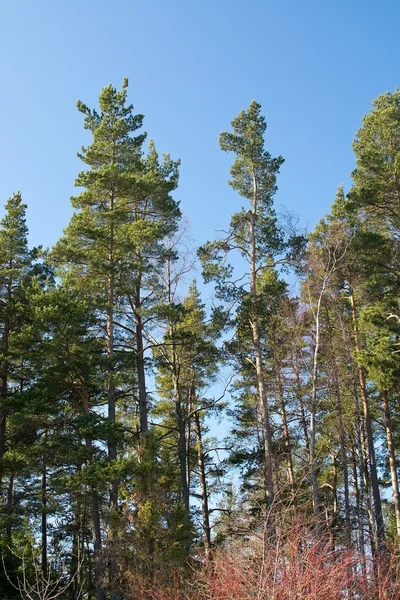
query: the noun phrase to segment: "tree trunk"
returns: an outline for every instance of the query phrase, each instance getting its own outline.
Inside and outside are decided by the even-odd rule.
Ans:
[[[354,491],[356,504],[358,523],[358,533],[357,537],[358,545],[358,550],[360,554],[362,571],[363,576],[366,577],[367,572],[366,569],[365,544],[364,525],[364,495],[362,495],[363,484],[358,478],[359,461],[357,459],[356,450],[352,447],[351,452],[352,459],[353,479]]]
[[[268,533],[274,535],[275,528],[272,524],[270,512],[274,499],[274,483],[272,439],[272,434],[269,414],[269,410],[262,356],[260,327],[259,323],[257,301],[257,296],[256,245],[255,222],[257,215],[257,208],[258,196],[257,179],[253,169],[253,203],[252,210],[250,214],[249,230],[251,250],[250,255],[250,293],[253,301],[252,312],[250,318],[250,322],[253,346],[255,357],[257,385],[262,418],[262,422],[264,441],[264,448],[265,466],[264,464],[267,520],[271,522],[271,527],[267,527]]]
[[[173,387],[174,391],[175,406],[178,428],[178,455],[182,498],[188,517],[190,513],[190,504],[189,491],[187,479],[187,463],[186,440],[186,420],[183,413],[181,396],[179,388],[178,377],[176,366],[176,362],[174,359]]]
[[[203,537],[206,559],[211,560],[211,534],[210,519],[208,501],[207,480],[205,466],[205,457],[203,448],[201,427],[199,411],[195,411],[195,429],[197,441],[197,448],[198,464],[200,484],[202,503],[202,515]]]
[[[114,357],[115,335],[114,315],[115,309],[114,244],[114,225],[111,220],[110,229],[109,264],[110,272],[107,291],[108,295],[108,301],[106,325],[107,343],[108,373],[108,385],[107,389],[108,409],[108,420],[111,425],[116,422],[116,394]],[[110,522],[108,530],[109,552],[109,571],[111,590],[111,600],[120,600],[120,595],[114,591],[117,584],[118,571],[117,554],[117,541],[118,493],[119,481],[114,476],[110,484],[110,500],[109,504],[110,514]],[[112,430],[107,442],[108,448],[108,455],[111,466],[117,459],[117,446],[115,438],[115,434]],[[114,211],[114,198],[112,193],[110,203],[110,211]]]
[[[389,462],[391,475],[391,479],[393,494],[393,499],[396,517],[397,539],[398,546],[400,543],[400,505],[399,488],[395,453],[391,418],[388,395],[388,390],[381,391],[381,396],[385,418],[385,422],[387,441]]]
[[[319,505],[318,482],[317,474],[316,453],[316,428],[317,406],[317,394],[318,376],[319,362],[320,340],[320,322],[322,299],[323,299],[328,281],[328,275],[325,275],[321,289],[318,298],[315,316],[314,352],[313,352],[312,375],[311,382],[312,384],[310,410],[310,423],[309,446],[310,447],[309,458],[310,475],[312,487],[314,516],[316,523],[317,531],[319,531],[319,514],[320,510]]]
[[[10,325],[7,316],[4,323],[4,328],[1,347],[3,357],[0,368],[0,401],[2,405],[0,408],[0,491],[4,472],[3,465],[3,458],[6,451],[7,418],[9,411],[6,405],[8,393],[8,358]],[[6,310],[9,306],[11,299],[11,287],[8,283],[7,302]]]
[[[303,431],[304,438],[307,458],[308,462],[310,459],[310,452],[309,435],[308,426],[305,409],[303,396],[301,391],[300,370],[298,364],[298,358],[296,355],[295,359],[294,370],[296,386],[296,396],[299,403],[300,409],[300,418]]]
[[[337,370],[335,367],[335,384],[336,392],[339,427],[340,445],[343,473],[344,491],[345,513],[346,535],[347,545],[350,550],[352,545],[351,524],[350,510],[349,489],[349,478],[347,454],[347,443],[345,430],[343,422],[342,404],[340,386],[338,378]]]
[[[137,366],[138,388],[139,417],[140,427],[140,433],[142,437],[147,432],[148,428],[147,392],[146,387],[146,380],[144,354],[143,331],[143,322],[141,312],[140,283],[139,283],[136,290],[134,311],[136,330],[136,356]]]
[[[108,419],[111,425],[116,422],[116,391],[114,377],[114,371],[112,363],[114,356],[114,320],[113,309],[110,307],[107,317],[107,353],[109,361],[108,376],[108,388],[107,392],[108,400]],[[110,509],[113,511],[117,511],[118,505],[118,482],[115,478],[111,483],[110,492]],[[110,462],[116,461],[117,455],[117,451],[116,442],[114,437],[114,433],[112,433],[108,440],[108,453]],[[114,294],[112,285],[110,289],[110,304],[113,300],[112,299]]]
[[[330,540],[331,546],[333,551],[335,551],[336,543],[337,523],[339,507],[338,500],[338,489],[337,491],[338,479],[337,458],[334,454],[332,457],[333,469],[333,490],[332,488],[333,495],[333,499],[332,516],[330,520]]]
[[[97,492],[92,485],[90,494],[91,500],[92,534],[94,559],[94,572],[96,595],[96,600],[105,600],[105,595],[102,586],[103,569],[101,563],[102,542],[99,500]],[[92,441],[90,438],[86,438],[85,442],[87,453],[87,465],[90,467],[92,463],[93,447]],[[83,410],[85,414],[89,415],[89,395],[87,389],[84,387],[82,394],[83,406]]]
[[[43,461],[42,473],[41,492],[41,561],[42,577],[45,582],[48,578],[48,570],[47,547],[47,471],[45,459]],[[47,440],[47,432],[46,434],[46,442]]]
[[[379,548],[375,516],[373,508],[373,500],[371,490],[371,485],[369,472],[368,468],[367,447],[365,432],[363,427],[362,436],[362,460],[363,474],[364,488],[366,492],[365,499],[366,497],[366,507],[368,518],[368,524],[370,541],[371,553],[375,559],[378,555],[378,546]]]
[[[385,532],[377,471],[375,452],[369,404],[365,375],[365,371],[362,366],[358,365],[358,369],[360,393],[363,407],[366,438],[370,468],[371,483],[374,502],[374,516],[376,524],[378,543],[378,548],[381,553],[386,553]],[[353,292],[351,289],[350,296],[353,325],[353,335],[357,355],[361,350],[358,331],[358,323],[356,306]]]
[[[81,588],[82,590],[81,562],[82,558],[81,549],[81,539],[83,536],[82,528],[83,514],[85,508],[82,504],[81,498],[81,494],[78,494],[74,504],[74,515],[73,532],[72,547],[70,569],[70,576],[73,581],[70,587],[70,594],[71,600],[80,600],[82,593]],[[77,472],[81,473],[81,466],[77,464]]]
[[[295,479],[292,454],[291,439],[288,423],[287,415],[283,391],[283,388],[281,376],[281,365],[275,360],[275,370],[277,386],[278,398],[280,406],[284,437],[285,441],[285,448],[287,463],[287,467],[288,479],[292,496],[292,502],[296,504],[295,485]]]
[[[13,543],[12,538],[13,521],[12,514],[13,516],[14,481],[14,473],[11,472],[10,475],[8,488],[7,495],[7,517],[6,532],[7,546],[11,551]]]

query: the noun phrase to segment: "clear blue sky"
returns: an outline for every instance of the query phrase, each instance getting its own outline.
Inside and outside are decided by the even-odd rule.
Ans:
[[[276,203],[297,213],[312,226],[329,208],[338,184],[349,185],[353,161],[351,141],[364,113],[370,110],[372,98],[400,84],[399,0],[281,0],[107,0],[1,0],[0,5],[0,69],[2,89],[0,99],[0,201],[2,205],[13,192],[20,189],[27,204],[32,244],[52,245],[61,234],[72,213],[69,198],[74,192],[74,179],[81,166],[75,152],[89,140],[75,105],[78,98],[95,107],[100,89],[110,82],[119,87],[125,74],[130,80],[129,97],[138,112],[146,114],[145,128],[155,140],[158,149],[182,160],[181,184],[177,193],[183,211],[192,224],[192,234],[200,244],[216,235],[213,231],[227,226],[230,214],[242,205],[227,184],[230,157],[218,150],[219,131],[228,129],[232,118],[253,99],[261,103],[268,123],[267,147],[272,154],[282,154],[286,160],[281,172]]]

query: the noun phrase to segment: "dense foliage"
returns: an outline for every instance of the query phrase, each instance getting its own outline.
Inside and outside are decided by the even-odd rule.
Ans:
[[[353,141],[356,164],[350,191],[338,190],[330,212],[309,235],[280,220],[272,207],[283,157],[273,158],[265,148],[266,122],[256,101],[232,121],[232,131],[220,134],[221,149],[234,155],[230,184],[245,203],[221,236],[197,249],[205,282],[214,285],[214,306],[206,307],[194,278],[196,258],[186,238],[180,207],[172,195],[178,184],[179,162],[158,154],[152,140],[146,149],[142,118],[127,102],[128,81],[124,80],[121,92],[109,85],[101,91],[98,110],[77,102],[93,141],[78,154],[85,167],[75,180],[80,192],[71,200],[75,212],[60,241],[49,251],[28,248],[25,206],[18,192],[7,201],[0,229],[0,547],[4,567],[0,583],[6,597],[91,599],[175,598],[186,595],[196,598],[287,598],[286,589],[297,590],[293,598],[398,598],[397,558],[400,542],[399,454],[400,392],[400,91],[379,96]],[[297,281],[297,297],[289,293],[288,277]]]

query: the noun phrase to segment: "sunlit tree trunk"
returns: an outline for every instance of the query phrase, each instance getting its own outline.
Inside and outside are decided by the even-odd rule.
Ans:
[[[375,452],[370,412],[366,381],[364,368],[358,364],[359,386],[363,409],[366,438],[370,470],[371,483],[374,502],[374,517],[376,524],[379,552],[386,552],[385,537],[385,532],[377,471]],[[361,352],[361,347],[359,339],[358,328],[358,323],[356,305],[353,292],[351,289],[350,297],[353,325],[353,333],[355,348],[357,353]]]
[[[389,464],[390,468],[393,497],[396,519],[397,541],[400,546],[400,507],[399,486],[398,481],[397,468],[394,445],[392,425],[389,403],[388,390],[381,391],[381,396],[385,420],[385,424],[387,441]]]

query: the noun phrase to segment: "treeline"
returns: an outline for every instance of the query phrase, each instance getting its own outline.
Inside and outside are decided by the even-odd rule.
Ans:
[[[222,226],[225,233],[197,250],[205,282],[214,284],[214,307],[205,307],[193,277],[195,259],[186,242],[180,207],[173,194],[178,185],[179,161],[158,154],[153,140],[147,146],[142,119],[127,102],[127,79],[119,92],[110,85],[101,91],[98,110],[77,102],[93,141],[78,154],[84,165],[75,182],[79,192],[72,200],[74,214],[61,239],[50,251],[27,246],[26,207],[19,192],[8,200],[0,227],[0,548],[3,558],[2,590],[10,597],[64,597],[120,600],[153,596],[161,589],[181,590],[199,565],[210,563],[240,542],[248,549],[262,547],[264,557],[300,523],[307,531],[296,543],[305,557],[314,542],[357,556],[349,569],[367,579],[379,571],[370,568],[370,560],[384,557],[400,545],[400,503],[398,478],[400,399],[400,260],[400,91],[379,96],[353,140],[356,163],[351,191],[338,190],[330,212],[308,236],[279,219],[272,206],[282,157],[272,157],[264,147],[266,124],[256,101],[232,121],[232,131],[220,134],[220,148],[233,155],[230,184],[241,197],[244,207]],[[232,428],[226,440],[215,440],[212,423],[224,417]],[[291,296],[286,274],[298,279],[299,297]]]

